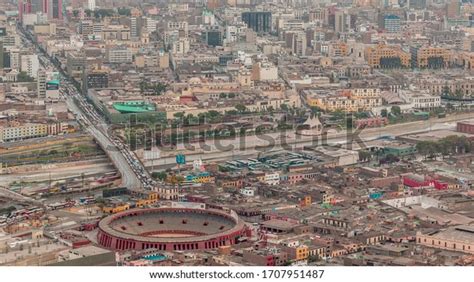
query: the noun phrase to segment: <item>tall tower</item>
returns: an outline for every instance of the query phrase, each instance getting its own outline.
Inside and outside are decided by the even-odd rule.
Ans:
[[[450,0],[450,1],[446,3],[446,15],[448,19],[456,18],[459,17],[460,11],[460,0]]]
[[[23,20],[23,14],[27,14],[31,13],[31,9],[32,5],[31,4],[31,0],[18,0],[18,13],[20,22],[24,21]]]
[[[0,41],[0,68],[1,70],[4,66],[4,54],[3,41]]]
[[[46,10],[46,11],[48,15],[48,19],[55,19],[62,20],[63,18],[63,4],[62,0],[44,0],[47,1]]]
[[[88,9],[92,11],[94,11],[96,8],[96,0],[89,0],[87,1],[88,7]]]
[[[42,2],[42,12],[47,15],[48,15],[48,8],[49,0],[41,0]]]
[[[46,97],[46,77],[47,79],[46,71],[44,70],[39,70],[37,76],[37,98],[40,99],[45,99]]]

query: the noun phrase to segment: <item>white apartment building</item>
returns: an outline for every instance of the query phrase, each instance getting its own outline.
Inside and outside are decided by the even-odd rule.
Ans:
[[[96,0],[87,0],[87,6],[89,10],[94,11],[96,8]]]
[[[30,77],[36,78],[38,73],[39,67],[39,63],[38,56],[36,55],[21,55],[21,65],[20,69],[22,72],[26,72]]]
[[[182,38],[172,43],[172,53],[175,54],[185,54],[189,52],[190,46],[189,40],[184,38]]]
[[[67,124],[57,123],[46,124],[32,123],[15,126],[7,126],[9,127],[0,126],[0,142],[9,142],[19,140],[34,138],[43,137],[51,135],[57,135],[67,131]]]
[[[18,49],[11,49],[10,52],[10,65],[11,69],[16,70],[20,70],[20,50]]]
[[[111,49],[107,50],[107,59],[109,63],[131,63],[132,61],[132,53],[129,49],[125,48],[114,48],[116,49]]]
[[[264,178],[264,182],[268,185],[276,185],[280,184],[280,177],[279,173],[275,172],[273,173],[266,173]]]
[[[252,68],[252,79],[256,81],[265,81],[278,80],[278,67],[274,66],[273,64],[264,62],[265,63],[259,62],[255,64],[254,64]]]
[[[418,109],[423,109],[427,110],[437,108],[441,106],[441,98],[440,96],[422,95],[412,96],[412,102],[413,108]]]
[[[148,33],[151,33],[157,30],[157,20],[153,19],[149,17],[147,17],[146,20],[146,29]]]
[[[239,193],[244,196],[251,197],[253,197],[255,194],[255,190],[251,188],[243,188],[239,190]]]
[[[40,99],[45,99],[46,97],[46,82],[47,76],[45,71],[44,70],[40,70],[37,75],[37,97]]]

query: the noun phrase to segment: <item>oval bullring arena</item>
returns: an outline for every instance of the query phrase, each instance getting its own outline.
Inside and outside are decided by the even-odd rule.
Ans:
[[[106,217],[99,222],[98,243],[104,247],[115,250],[141,250],[154,248],[161,251],[195,250],[213,249],[222,246],[232,245],[238,242],[239,238],[246,235],[247,229],[244,222],[240,219],[234,211],[230,211],[217,209],[199,208],[167,207],[163,208],[133,209]]]

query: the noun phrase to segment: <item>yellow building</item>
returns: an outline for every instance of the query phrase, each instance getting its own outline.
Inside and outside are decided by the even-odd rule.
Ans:
[[[411,55],[407,52],[403,51],[400,46],[391,46],[383,44],[378,44],[377,46],[365,48],[367,49],[365,51],[368,64],[373,68],[390,67],[390,63],[384,63],[384,59],[396,59],[396,58],[400,59],[400,67],[411,67]]]
[[[348,45],[344,42],[335,42],[331,44],[331,55],[337,57],[344,57],[348,55]]]
[[[336,94],[317,94],[313,95],[310,90],[306,96],[307,98],[307,104],[311,107],[318,107],[325,111],[335,111],[340,110],[346,112],[353,112],[369,110],[375,107],[382,105],[382,99],[380,96],[380,91],[377,89],[354,89],[352,90],[346,90]]]
[[[463,64],[465,69],[470,70],[474,70],[474,53],[470,52],[465,52],[462,54],[462,58]]]
[[[420,68],[425,68],[430,66],[430,59],[441,58],[442,62],[441,61],[443,67],[447,67],[451,60],[451,55],[449,50],[443,48],[437,47],[422,47],[420,48],[412,48],[411,53],[412,53],[412,57],[415,61],[415,65]]]
[[[195,182],[200,183],[214,183],[215,181],[215,177],[211,176],[201,176],[196,178]]]
[[[300,205],[304,207],[305,206],[310,206],[312,203],[312,197],[309,195],[305,196],[300,202]]]
[[[31,138],[43,137],[48,135],[48,124],[25,124],[23,125],[7,127],[0,127],[0,141],[6,142],[10,141],[26,139]]]
[[[295,260],[299,261],[300,260],[306,260],[309,256],[309,250],[308,246],[303,245],[296,247],[296,248],[295,252],[296,256]]]
[[[135,204],[137,208],[140,208],[146,206],[151,205],[157,202],[159,200],[155,199],[154,200],[148,199],[141,199],[137,200]]]
[[[142,195],[142,197],[138,200],[135,202],[136,207],[141,207],[154,204],[155,203],[159,200],[159,194],[156,192],[147,192],[146,194]]]
[[[128,203],[126,204],[121,204],[109,206],[104,206],[102,210],[103,210],[103,213],[114,214],[120,212],[122,212],[130,209],[130,205]]]

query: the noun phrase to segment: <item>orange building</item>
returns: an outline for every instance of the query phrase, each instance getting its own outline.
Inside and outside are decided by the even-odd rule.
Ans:
[[[451,54],[449,50],[443,48],[437,47],[411,47],[410,51],[411,53],[412,61],[413,65],[419,68],[436,67],[448,67],[450,63],[451,59]]]
[[[391,46],[383,44],[379,44],[374,47],[370,47],[366,48],[365,53],[369,66],[376,68],[404,67],[411,67],[411,57],[409,53],[404,51],[398,46]],[[393,63],[395,62],[399,61],[399,63]]]

